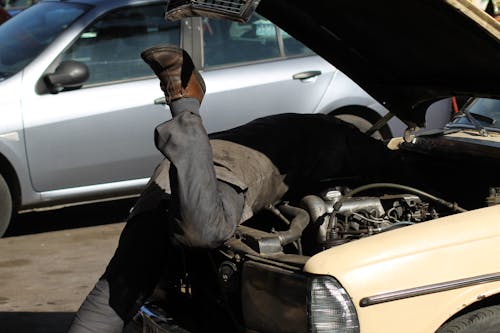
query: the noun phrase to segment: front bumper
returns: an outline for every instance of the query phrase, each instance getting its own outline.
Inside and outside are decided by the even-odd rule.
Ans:
[[[234,276],[238,280],[230,281],[232,278],[225,275],[226,283],[231,282],[231,291],[236,286],[237,302],[233,302],[239,309],[234,309],[233,318],[240,318],[240,325],[251,332],[268,333],[301,333],[305,332],[330,333],[359,333],[359,323],[355,307],[346,291],[333,277],[321,275],[310,275],[303,272],[300,268],[274,262],[270,260],[263,262],[250,260],[245,262]],[[188,331],[174,324],[174,320],[164,313],[162,309],[145,306],[141,310],[141,314],[145,333],[163,333],[172,332],[187,333]],[[191,315],[197,316],[194,310]]]

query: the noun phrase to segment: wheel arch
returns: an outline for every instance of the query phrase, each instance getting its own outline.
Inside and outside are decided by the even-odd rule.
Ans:
[[[18,209],[22,199],[21,195],[21,188],[18,176],[14,168],[7,158],[4,155],[0,154],[0,173],[4,178],[8,185],[11,192],[12,197],[13,201],[14,213]]]
[[[348,114],[360,117],[368,121],[373,124],[374,124],[383,116],[373,109],[366,106],[358,105],[347,105],[338,108],[328,113],[328,114],[333,116],[343,114]],[[394,136],[389,126],[386,124],[378,130],[384,138],[390,138]]]
[[[449,318],[444,322],[442,324],[440,327],[457,318],[461,316],[476,310],[487,307],[495,305],[500,305],[500,292],[495,294],[494,294],[481,299],[468,305],[459,311]]]

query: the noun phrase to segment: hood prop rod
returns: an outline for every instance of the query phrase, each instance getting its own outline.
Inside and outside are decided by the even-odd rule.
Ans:
[[[387,124],[388,121],[394,117],[394,114],[390,112],[389,112],[386,114],[381,118],[370,128],[363,134],[370,136]]]

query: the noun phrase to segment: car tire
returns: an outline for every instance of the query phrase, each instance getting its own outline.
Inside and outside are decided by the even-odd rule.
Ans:
[[[494,305],[496,306],[485,307],[462,315],[450,321],[437,330],[436,333],[495,333],[500,332],[500,305]]]
[[[6,231],[8,227],[12,217],[13,209],[13,202],[11,192],[9,187],[7,183],[0,173],[0,237],[2,237]]]
[[[373,126],[373,124],[367,120],[359,116],[351,114],[336,114],[334,116],[344,121],[353,125],[358,128],[361,132],[365,132]],[[380,131],[375,131],[371,136],[376,139],[380,140],[384,139],[384,137]]]

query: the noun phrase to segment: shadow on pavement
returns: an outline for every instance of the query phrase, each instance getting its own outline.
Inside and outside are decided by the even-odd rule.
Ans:
[[[0,312],[0,329],[2,333],[66,333],[73,318],[74,312]]]
[[[0,312],[0,331],[3,333],[66,333],[71,323],[75,313],[73,312]],[[142,331],[137,325],[132,322],[124,328],[123,333],[138,333]]]
[[[4,237],[8,237],[62,230],[86,227],[123,222],[124,222],[131,208],[134,204],[137,198],[126,199],[74,206],[53,210],[37,212],[31,212],[19,214],[12,222]]]

